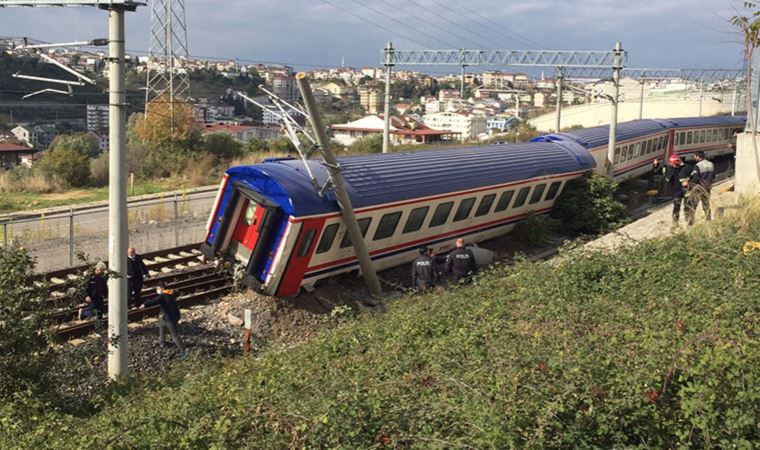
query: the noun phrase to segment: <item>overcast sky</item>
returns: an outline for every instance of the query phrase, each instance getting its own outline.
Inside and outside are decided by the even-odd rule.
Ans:
[[[347,66],[378,65],[381,49],[389,39],[399,49],[496,48],[526,49],[607,50],[619,39],[629,53],[629,67],[735,68],[741,66],[741,49],[738,36],[727,21],[742,8],[741,0],[186,0],[188,35],[190,54],[267,62],[283,62],[298,65],[337,66],[344,57]],[[52,9],[0,8],[0,36],[26,36],[47,41],[59,42],[107,36],[107,13],[90,8],[58,8]],[[136,13],[129,13],[127,21],[127,49],[146,52],[148,44],[149,8],[143,7]]]

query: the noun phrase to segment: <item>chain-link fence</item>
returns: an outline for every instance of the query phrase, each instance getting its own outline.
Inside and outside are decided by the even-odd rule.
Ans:
[[[37,258],[37,272],[61,269],[80,264],[78,253],[84,253],[91,260],[106,260],[108,255],[108,206],[51,211],[46,214],[38,214],[0,219],[0,242],[4,245],[16,242],[28,248],[32,256]],[[211,190],[162,195],[147,200],[131,201],[128,205],[129,245],[135,247],[140,254],[200,242],[205,236],[205,227],[216,193]]]

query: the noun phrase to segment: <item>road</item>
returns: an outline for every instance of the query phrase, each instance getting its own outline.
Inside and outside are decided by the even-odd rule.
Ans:
[[[71,256],[75,254],[73,263],[78,264],[76,253],[83,252],[93,261],[105,259],[108,253],[108,202],[74,207],[73,212],[67,208],[56,208],[40,211],[29,211],[0,217],[0,234],[3,242],[16,240],[26,246],[37,259],[37,271],[46,271],[68,267],[71,263]],[[216,193],[216,188],[199,190],[183,191],[140,197],[129,201],[128,212],[130,243],[142,253],[201,241],[205,234],[205,227]]]

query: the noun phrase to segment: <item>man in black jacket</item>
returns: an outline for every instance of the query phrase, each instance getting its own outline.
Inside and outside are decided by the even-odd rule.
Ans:
[[[167,289],[165,284],[161,281],[156,288],[157,296],[141,305],[139,309],[160,305],[162,313],[159,323],[159,347],[165,348],[165,328],[168,329],[176,346],[184,357],[186,352],[180,337],[178,324],[180,319],[180,311],[175,297],[172,290]]]
[[[425,291],[435,286],[437,278],[435,260],[431,249],[423,247],[419,249],[420,256],[413,262],[411,274],[412,278],[412,286],[419,291]]]
[[[148,270],[141,256],[137,254],[134,247],[129,247],[128,250],[127,273],[128,285],[128,297],[134,307],[138,307],[142,304],[141,293],[143,285],[144,276],[149,274]]]
[[[683,179],[687,177],[688,168],[681,159],[680,157],[674,154],[670,156],[666,165],[660,165],[659,160],[655,159],[653,164],[655,172],[660,172],[665,185],[665,194],[671,194],[673,203],[672,218],[674,226],[678,224],[682,207],[684,203],[685,191],[682,185]],[[687,207],[684,204],[684,209]]]
[[[476,261],[473,253],[465,247],[464,239],[460,238],[456,240],[456,248],[448,256],[445,265],[445,272],[448,274],[453,272],[453,282],[458,283],[462,281],[466,283],[470,282],[470,276],[475,274],[477,271]]]

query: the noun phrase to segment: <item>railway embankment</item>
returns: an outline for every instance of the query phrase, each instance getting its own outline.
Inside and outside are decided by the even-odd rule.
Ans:
[[[228,448],[237,447],[282,448],[294,447],[557,448],[561,447],[750,448],[760,435],[760,302],[760,251],[743,252],[744,243],[760,238],[760,200],[739,200],[722,205],[723,217],[674,232],[653,217],[652,229],[667,229],[656,239],[638,239],[631,229],[616,235],[637,245],[565,248],[552,262],[519,260],[511,265],[498,265],[478,276],[474,285],[401,298],[390,303],[385,314],[365,315],[318,333],[299,345],[275,345],[256,357],[181,365],[173,371],[103,392],[89,412],[74,414],[59,406],[39,405],[29,398],[6,403],[0,410],[0,446],[39,448]]]

